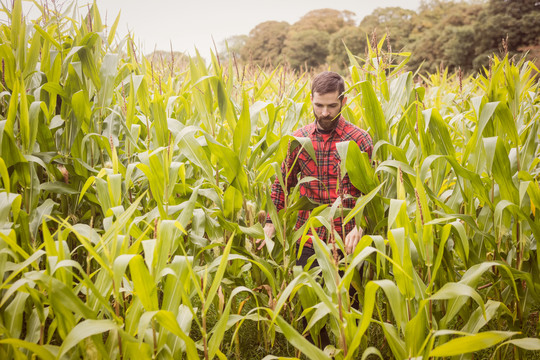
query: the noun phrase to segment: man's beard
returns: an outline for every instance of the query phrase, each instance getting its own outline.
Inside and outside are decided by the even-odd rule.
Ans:
[[[317,115],[313,109],[313,115],[314,113],[316,123],[319,129],[326,131],[332,130],[336,128],[338,121],[337,121],[341,115],[341,107],[342,109],[341,105],[338,113],[335,117],[329,116],[325,117],[321,117],[317,116]]]

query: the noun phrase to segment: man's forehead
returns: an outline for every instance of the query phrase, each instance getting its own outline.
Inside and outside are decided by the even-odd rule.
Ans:
[[[312,96],[313,101],[320,102],[340,102],[339,95],[337,91],[333,92],[321,94],[317,92],[313,93]]]

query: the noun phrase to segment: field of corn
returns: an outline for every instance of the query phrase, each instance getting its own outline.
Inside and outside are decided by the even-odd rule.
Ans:
[[[287,195],[287,207],[278,214],[270,200],[270,186],[290,145],[311,150],[311,142],[290,136],[293,130],[312,121],[309,74],[292,73],[281,66],[270,71],[233,62],[223,65],[215,55],[208,66],[199,55],[182,64],[149,61],[139,54],[131,38],[116,39],[117,20],[106,28],[96,6],[82,17],[73,3],[63,15],[43,7],[41,18],[32,23],[23,17],[21,1],[16,0],[0,30],[1,83],[0,102],[0,359],[146,359],[294,359],[430,359],[538,359],[540,355],[540,251],[537,244],[540,237],[540,91],[537,80],[538,70],[528,62],[496,56],[483,74],[464,78],[443,71],[426,77],[405,70],[409,53],[384,53],[384,39],[370,48],[367,58],[350,55],[350,72],[346,75],[349,101],[343,116],[372,134],[374,145],[372,161],[353,143],[340,143],[341,169],[364,194],[352,210],[310,203],[293,189]],[[328,226],[336,215],[361,223],[365,233],[355,252],[340,261],[333,254],[344,245],[339,236],[332,245],[313,239],[320,267],[309,271],[294,266],[296,243],[310,227]],[[263,237],[262,224],[267,211],[278,231],[260,252],[254,242]],[[315,338],[326,324],[333,342],[323,351],[306,339],[308,332]],[[314,208],[306,227],[294,232],[296,213],[303,208]],[[352,308],[348,293],[351,283],[358,291],[360,311]]]

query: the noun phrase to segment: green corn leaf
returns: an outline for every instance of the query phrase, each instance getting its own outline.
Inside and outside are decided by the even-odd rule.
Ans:
[[[214,355],[219,352],[219,347],[222,343],[225,332],[229,327],[229,323],[228,322],[232,304],[235,297],[241,292],[247,292],[253,294],[251,290],[243,286],[239,286],[234,289],[230,295],[222,314],[220,316],[218,322],[214,326],[212,330],[212,335],[210,339],[208,344],[208,348],[209,358],[214,358]]]
[[[0,158],[0,173],[5,191],[9,194],[11,192],[10,190],[11,186],[10,181],[10,177],[5,163],[3,159],[4,158]]]
[[[228,182],[232,184],[236,178],[239,172],[243,171],[241,163],[238,156],[238,152],[236,152],[218,143],[212,138],[207,134],[205,134],[208,146],[212,153],[218,160],[219,165],[224,172]],[[242,122],[240,119],[239,124]]]
[[[199,359],[198,353],[193,340],[185,334],[178,324],[175,317],[173,313],[166,311],[161,310],[155,314],[155,318],[159,323],[162,326],[183,340],[186,345],[186,350],[188,360],[195,360]]]
[[[85,75],[89,77],[93,84],[97,89],[101,89],[101,83],[98,71],[96,65],[98,63],[95,58],[95,54],[92,53],[91,49],[92,45],[91,42],[97,40],[98,35],[95,33],[92,34],[92,39],[87,46],[81,47],[78,49],[77,53],[81,61],[83,71]]]
[[[58,43],[54,37],[42,28],[37,24],[34,24],[34,29],[42,36],[44,40],[46,40],[56,47],[58,50],[62,49],[62,46]]]
[[[367,81],[360,82],[360,84],[363,100],[363,106],[367,124],[369,125],[373,132],[373,142],[376,143],[380,140],[388,141],[388,130],[386,120],[383,113],[382,108],[371,83]]]
[[[411,97],[411,92],[413,92],[413,76],[411,72],[405,72],[395,79],[391,81],[389,90],[390,92],[389,101],[384,109],[385,118],[391,119],[402,110],[402,108],[406,107],[408,101]]]
[[[158,234],[154,257],[154,262],[151,269],[151,274],[153,274],[156,279],[169,261],[170,256],[174,253],[178,244],[180,231],[175,225],[176,221],[172,220],[162,220],[159,225],[158,230]]]
[[[7,288],[7,285],[30,265],[31,265],[46,253],[42,250],[38,250],[30,256],[26,255],[26,259],[22,262],[17,264],[12,270],[11,274],[8,276],[6,278],[0,287],[0,289]],[[9,240],[9,238],[0,232],[1,238],[5,240]],[[38,267],[35,264],[34,267]]]
[[[5,192],[0,192],[0,223],[6,223],[10,221],[17,222],[18,217],[20,212],[22,201],[22,197],[20,194],[16,194]]]
[[[473,169],[478,169],[481,161],[480,155],[477,150],[478,146],[483,135],[484,130],[489,121],[492,117],[496,109],[500,102],[492,102],[485,105],[482,109],[480,114],[478,118],[478,122],[471,140],[470,140],[465,149],[465,152],[463,157],[464,161],[472,162]],[[472,159],[470,158],[472,154]]]
[[[416,313],[411,314],[412,318],[406,324],[404,333],[405,345],[408,354],[418,354],[422,352],[422,348],[425,343],[428,328],[427,313],[427,309],[421,305]]]
[[[67,184],[63,182],[56,181],[54,182],[49,182],[41,183],[39,187],[40,191],[46,191],[51,192],[56,194],[77,195],[80,193],[78,191]]]
[[[385,336],[386,341],[388,341],[389,346],[395,358],[400,359],[404,359],[408,358],[407,351],[406,352],[405,342],[401,338],[398,332],[395,327],[391,324],[383,322],[381,323],[381,327]]]
[[[154,131],[156,138],[154,139],[156,146],[164,147],[168,145],[170,132],[168,128],[167,119],[165,100],[167,100],[162,96],[157,95],[151,102],[150,107],[151,112],[153,119],[152,123]]]
[[[438,247],[438,250],[435,261],[434,261],[432,277],[430,283],[428,284],[428,288],[430,292],[434,282],[437,277],[437,273],[440,267],[445,249],[446,243],[449,237],[451,230],[451,225],[447,223],[442,230]]]
[[[19,107],[19,103],[20,83],[19,79],[15,79],[13,86],[6,119],[7,121],[4,128],[5,132],[12,137],[14,137],[14,129],[17,112],[17,110]]]
[[[426,192],[423,183],[421,182],[419,174],[418,174],[415,187],[416,205],[416,228],[418,233],[419,241],[421,239],[419,252],[428,267],[432,267],[434,257],[433,250],[434,250],[432,225],[428,224],[431,220],[431,212],[427,200]]]
[[[512,175],[510,163],[507,151],[499,137],[496,142],[495,159],[493,163],[493,176],[495,180],[499,185],[499,189],[503,199],[511,201],[514,203],[519,203],[518,198],[518,191],[512,180]]]
[[[431,300],[446,300],[450,299],[455,300],[463,299],[469,297],[476,301],[479,306],[481,307],[483,316],[486,316],[485,309],[485,305],[480,295],[470,286],[460,283],[449,283],[444,284],[443,287],[430,297]],[[448,311],[444,318],[442,319],[442,323],[445,324],[449,321],[453,320],[452,318],[456,314],[451,302],[448,307]]]
[[[519,146],[520,144],[518,132],[516,125],[516,122],[513,115],[511,111],[506,103],[500,103],[497,107],[495,111],[495,115],[501,123],[501,127],[504,132],[511,140],[514,147]]]
[[[344,224],[348,223],[351,220],[376,196],[385,183],[386,182],[383,182],[367,194],[361,197],[357,202],[355,206],[349,213],[343,221]]]
[[[402,295],[409,299],[413,298],[415,294],[415,289],[413,279],[406,275],[414,273],[411,257],[410,244],[409,239],[405,236],[405,232],[403,228],[389,230],[388,237],[392,251],[392,255],[393,261],[403,269],[403,272],[399,271],[394,271],[394,276],[399,289]]]
[[[472,313],[464,327],[460,330],[466,333],[477,333],[492,319],[496,316],[499,311],[504,312],[510,316],[512,316],[510,310],[503,303],[496,301],[488,300],[485,306],[485,310],[486,318],[483,314],[481,308],[478,308]]]
[[[317,235],[315,229],[311,226],[313,246],[316,254],[317,260],[322,271],[325,282],[325,286],[328,290],[330,294],[337,294],[338,289],[338,285],[341,280],[338,273],[331,250],[327,246]]]
[[[78,200],[78,203],[80,203],[86,192],[94,182],[95,181],[95,177],[93,176],[89,176],[91,177],[88,177],[80,192]]]
[[[299,333],[279,315],[276,318],[276,322],[287,339],[291,344],[303,353],[310,359],[314,360],[325,359],[329,359],[331,358],[321,350],[311,343]]]
[[[61,281],[46,274],[35,272],[25,274],[27,278],[36,282],[37,282],[46,288],[50,294],[50,299],[55,302],[52,305],[54,310],[63,312],[63,315],[58,316],[58,318],[66,317],[66,320],[74,315],[88,319],[95,319],[96,315],[94,311],[81,301],[81,300],[72,290]],[[70,316],[66,315],[69,313]]]
[[[489,331],[471,335],[466,335],[449,341],[441,345],[430,351],[429,356],[438,357],[446,357],[459,355],[479,351],[493,346],[517,334],[516,332]]]
[[[361,360],[365,360],[368,359],[369,356],[374,355],[372,356],[377,356],[381,359],[384,359],[382,355],[378,349],[374,347],[369,347],[362,353],[362,357]]]
[[[14,338],[8,338],[0,340],[0,344],[6,344],[11,345],[17,348],[23,348],[27,349],[44,360],[53,360],[57,358],[49,351],[48,351],[46,347],[27,341]]]
[[[235,233],[233,232],[226,245],[221,256],[220,264],[215,274],[210,288],[207,293],[205,298],[203,310],[203,314],[206,314],[213,300],[217,293],[218,288],[221,284],[228,262],[229,253],[230,253]]]
[[[190,293],[191,283],[189,278],[188,261],[191,265],[193,262],[193,257],[175,256],[168,266],[168,268],[174,272],[165,279],[165,287],[163,293],[162,309],[174,312],[178,310],[179,306],[185,306],[180,304],[182,291],[186,293]]]
[[[435,108],[431,112],[431,118],[429,123],[429,127],[433,140],[440,150],[441,154],[450,156],[455,157],[455,151],[448,126],[440,114]]]
[[[120,10],[113,24],[110,28],[110,30],[108,35],[107,40],[110,46],[113,43],[117,28],[120,20],[121,10]]]
[[[130,260],[129,265],[131,271],[134,288],[136,296],[140,299],[146,311],[154,311],[158,309],[157,289],[153,278],[147,268],[141,255],[137,255],[132,259]]]
[[[247,152],[251,138],[251,121],[249,109],[249,101],[247,93],[243,92],[243,96],[242,111],[239,119],[236,125],[234,132],[233,141],[234,147],[234,151],[237,155],[240,161],[243,162],[247,155]]]
[[[41,36],[35,33],[32,38],[30,44],[30,48],[27,53],[26,58],[26,63],[24,67],[23,75],[23,79],[29,75],[36,70],[36,66],[40,60],[41,42]]]
[[[11,44],[14,49],[19,49],[19,52],[26,50],[26,45],[22,42],[20,42],[21,36],[25,29],[26,25],[23,17],[22,10],[22,0],[16,0],[13,2],[13,6],[11,14]],[[20,66],[23,66],[24,62],[20,62]],[[24,36],[21,38],[24,39]]]
[[[230,107],[230,100],[227,93],[223,80],[221,76],[218,78],[213,78],[213,82],[215,85],[219,111],[220,111],[221,118],[228,122],[229,126],[232,128],[238,126],[235,123],[234,118],[228,117],[228,110]]]
[[[31,131],[30,128],[29,111],[28,101],[26,93],[26,86],[23,78],[21,76],[20,83],[20,93],[19,116],[19,129],[23,146],[24,154],[30,152],[30,135]]]
[[[204,151],[201,146],[194,137],[192,133],[195,129],[185,128],[182,133],[178,135],[180,137],[180,141],[178,145],[179,148],[182,153],[190,161],[197,165],[203,172],[207,180],[214,180],[212,167]]]
[[[10,302],[8,306],[6,306],[4,313],[5,323],[9,335],[15,338],[19,338],[20,337],[23,325],[23,319],[25,304],[29,296],[29,294],[25,292],[17,292],[13,299]]]
[[[115,260],[113,264],[113,285],[115,294],[118,295],[118,291],[121,285],[122,279],[125,273],[130,261],[135,257],[135,255],[121,254]]]
[[[59,353],[58,358],[60,358],[66,354],[71,349],[78,344],[83,340],[91,336],[104,333],[118,328],[117,324],[110,320],[85,320],[74,327],[70,332],[62,344]]]
[[[506,341],[503,343],[499,345],[497,349],[505,345],[506,345],[510,344],[529,351],[540,351],[540,339],[538,338],[522,338],[520,339],[514,339]]]
[[[361,151],[356,143],[351,141],[348,146],[346,165],[347,172],[353,185],[363,193],[366,194],[373,190],[379,183],[379,181],[371,164],[367,153]]]
[[[364,302],[363,309],[362,317],[360,322],[359,327],[352,341],[349,346],[348,354],[345,360],[352,359],[356,350],[360,345],[362,339],[372,320],[373,308],[374,310],[376,296],[376,292],[379,287],[377,283],[372,282],[368,282],[365,288]]]
[[[223,211],[224,215],[227,219],[234,220],[238,211],[242,208],[243,201],[243,197],[241,192],[236,188],[230,185],[224,193],[223,202]]]

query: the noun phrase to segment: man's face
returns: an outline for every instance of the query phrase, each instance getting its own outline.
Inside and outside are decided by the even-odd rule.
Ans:
[[[316,121],[317,127],[322,130],[332,130],[337,125],[337,121],[339,117],[342,107],[347,102],[345,97],[340,101],[338,91],[330,93],[320,94],[316,92],[312,94],[311,99],[313,106],[313,110]]]

